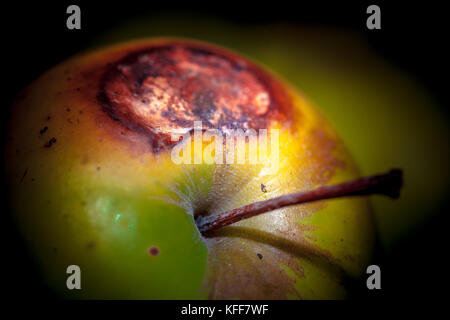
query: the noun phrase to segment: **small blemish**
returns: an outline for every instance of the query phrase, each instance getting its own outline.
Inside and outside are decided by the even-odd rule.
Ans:
[[[40,135],[44,134],[48,129],[48,127],[46,126],[40,130]]]
[[[70,112],[71,110],[68,106],[66,109],[67,112]]]
[[[26,168],[20,180],[20,183],[22,183],[24,179],[28,172],[28,168]]]
[[[264,193],[268,192],[267,191],[266,186],[263,184],[261,184],[261,191]]]
[[[46,120],[48,121],[51,120],[51,116],[49,116],[51,115],[47,116]]]
[[[44,144],[44,147],[49,148],[55,143],[56,143],[56,138],[54,137],[52,137],[48,142]]]
[[[258,258],[261,260],[263,257],[263,255],[259,253],[257,253]]]
[[[97,167],[96,170],[99,171],[101,170],[101,167]]]
[[[93,241],[91,241],[87,243],[86,246],[87,249],[94,249],[96,245],[97,244]]]
[[[88,155],[84,155],[81,161],[81,164],[85,165],[85,164],[89,163],[89,157]]]
[[[160,251],[159,248],[158,248],[154,246],[152,246],[148,251],[151,256],[155,256],[159,255]]]

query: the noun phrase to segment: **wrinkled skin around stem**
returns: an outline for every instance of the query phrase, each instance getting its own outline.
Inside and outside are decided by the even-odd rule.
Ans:
[[[200,236],[193,216],[214,214],[280,195],[345,181],[358,177],[357,169],[342,142],[325,120],[291,87],[258,65],[224,49],[196,42],[168,39],[158,39],[122,44],[76,56],[46,72],[19,95],[12,110],[5,153],[6,169],[12,209],[18,225],[38,263],[44,281],[60,296],[74,298],[105,298],[176,299],[188,298],[235,299],[345,298],[348,294],[346,279],[360,277],[369,262],[373,245],[373,230],[368,200],[363,198],[339,199],[283,208],[222,228],[208,238]],[[201,120],[208,127],[280,128],[280,164],[277,172],[261,165],[175,165],[170,158],[171,143],[168,132],[172,129],[189,127],[193,120]],[[72,264],[79,265],[82,271],[82,291],[66,289],[66,267]]]

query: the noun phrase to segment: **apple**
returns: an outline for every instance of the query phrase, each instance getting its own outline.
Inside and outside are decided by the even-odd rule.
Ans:
[[[12,211],[32,255],[36,259],[43,281],[61,297],[89,299],[337,299],[349,297],[348,280],[362,277],[370,261],[374,245],[374,230],[368,198],[353,197],[274,207],[248,219],[239,219],[210,233],[199,231],[199,222],[246,205],[359,178],[358,169],[340,138],[324,118],[295,89],[262,66],[224,48],[196,41],[176,39],[151,39],[118,44],[78,55],[56,66],[37,79],[18,96],[12,109],[5,152],[6,171]],[[279,161],[276,170],[266,164],[175,164],[171,152],[177,143],[171,140],[171,131],[180,129],[189,130],[199,119],[208,128],[228,127],[277,129],[279,133]],[[76,264],[81,270],[81,290],[68,290],[66,268]]]

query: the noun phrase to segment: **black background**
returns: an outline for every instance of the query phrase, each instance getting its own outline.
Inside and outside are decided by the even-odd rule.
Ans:
[[[441,5],[428,1],[423,3],[405,2],[390,3],[378,1],[353,3],[312,1],[272,2],[257,1],[254,5],[243,1],[178,2],[143,1],[139,2],[134,0],[101,2],[73,1],[49,3],[35,2],[18,2],[2,7],[1,23],[2,27],[2,103],[1,108],[2,126],[7,117],[8,107],[16,94],[32,80],[50,67],[85,48],[87,42],[100,32],[114,25],[124,17],[129,17],[148,10],[154,14],[162,11],[197,12],[245,24],[262,24],[278,21],[318,23],[333,26],[342,26],[355,29],[363,33],[377,52],[401,68],[414,74],[438,100],[443,107],[448,106],[447,81],[449,49],[445,46],[449,38],[446,19],[449,14]],[[446,277],[450,272],[447,268],[446,257],[448,250],[444,245],[448,226],[446,220],[447,205],[415,233],[397,245],[388,257],[379,252],[375,262],[382,267],[382,290],[374,292],[365,291],[358,297],[370,301],[397,301],[401,299],[436,299],[443,298],[440,288],[445,290],[447,283]],[[2,212],[2,233],[3,241],[2,264],[6,269],[2,274],[2,290],[13,300],[30,302],[53,297],[39,281],[32,264],[24,254],[23,244],[11,224],[10,217]],[[79,4],[82,12],[82,29],[77,31],[66,29],[66,7],[71,4]],[[371,4],[379,4],[382,14],[382,30],[366,30],[366,7]],[[5,189],[2,195],[6,198],[7,194]]]

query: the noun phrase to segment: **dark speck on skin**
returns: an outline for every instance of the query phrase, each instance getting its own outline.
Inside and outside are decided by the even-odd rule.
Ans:
[[[40,135],[41,135],[47,131],[48,129],[48,127],[46,126],[40,130]]]
[[[149,253],[151,256],[155,256],[159,255],[159,249],[156,247],[154,246],[149,249]]]
[[[87,249],[91,249],[95,248],[96,244],[94,241],[91,241],[87,243],[86,246]]]
[[[56,143],[56,138],[54,137],[52,137],[48,142],[44,144],[44,147],[49,148],[55,143]]]
[[[22,183],[24,179],[28,172],[28,168],[26,168],[24,172],[20,181],[20,183]]]
[[[267,191],[266,186],[263,184],[261,184],[261,191],[264,193],[268,192]]]
[[[89,156],[86,154],[85,154],[82,159],[81,162],[83,165],[88,163],[89,161]]]
[[[261,259],[263,258],[263,255],[259,253],[257,253],[258,258]]]

